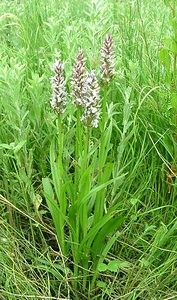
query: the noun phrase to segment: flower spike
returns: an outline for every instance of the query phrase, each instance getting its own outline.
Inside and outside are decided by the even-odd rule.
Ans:
[[[57,60],[54,64],[53,68],[55,73],[55,74],[52,78],[51,76],[52,92],[52,97],[51,102],[50,102],[52,107],[58,114],[62,114],[64,111],[64,106],[66,106],[66,94],[67,96],[66,90],[66,86],[63,74],[63,68],[62,64],[60,60]]]
[[[105,39],[101,48],[101,63],[100,74],[102,82],[105,83],[105,82],[109,83],[112,78],[114,74],[114,69],[115,65],[114,60],[115,53],[114,52],[114,46],[112,36],[108,33],[105,38]]]
[[[71,82],[71,86],[72,90],[71,95],[75,104],[78,106],[83,106],[83,101],[84,85],[86,77],[85,63],[86,59],[84,57],[83,49],[81,49],[79,48],[77,57],[74,65],[73,72],[73,78]]]
[[[92,69],[91,73],[87,73],[87,77],[85,83],[85,89],[84,100],[84,112],[82,118],[81,116],[81,121],[82,121],[88,126],[98,127],[99,118],[100,114],[100,107],[99,100],[100,102],[100,97],[99,92],[100,94],[100,88],[98,84],[98,81],[96,77],[94,69],[93,71]]]

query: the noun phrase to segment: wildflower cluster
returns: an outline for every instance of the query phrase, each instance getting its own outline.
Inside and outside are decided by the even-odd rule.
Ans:
[[[100,88],[94,70],[92,70],[89,74],[86,70],[86,60],[83,49],[79,48],[77,57],[74,64],[73,71],[73,76],[71,82],[71,96],[73,100],[74,104],[83,109],[83,113],[81,117],[81,121],[85,122],[85,126],[98,127],[98,125],[100,114]],[[54,65],[55,76],[51,77],[52,87],[52,96],[51,105],[54,110],[59,114],[63,113],[66,102],[66,88],[65,81],[63,75],[63,67],[59,59]],[[101,59],[100,76],[103,83],[110,81],[114,73],[114,47],[112,38],[110,34],[108,33],[103,43],[101,50]]]

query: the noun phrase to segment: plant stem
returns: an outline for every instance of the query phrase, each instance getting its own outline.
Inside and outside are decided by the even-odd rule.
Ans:
[[[75,155],[76,165],[75,163],[74,184],[74,193],[73,204],[78,200],[79,194],[79,185],[80,173],[81,171],[78,163],[81,157],[82,151],[82,142],[81,144],[82,133],[81,120],[80,122],[81,116],[81,109],[79,106],[77,109],[77,113],[76,134]],[[78,278],[78,274],[79,270],[78,271],[79,255],[79,251],[78,251],[80,235],[80,216],[78,212],[75,217],[75,223],[76,237],[72,239],[74,240],[72,242],[74,243],[73,247],[74,255],[73,254],[74,260],[74,277],[77,278]],[[74,288],[77,289],[78,281],[76,281],[78,280],[74,281]],[[77,212],[77,207],[76,210]]]
[[[66,213],[66,203],[65,194],[63,188],[63,131],[62,126],[61,117],[59,114],[58,119],[58,144],[59,148],[58,157],[58,168],[59,186],[59,192],[60,190],[59,197],[59,202],[61,211],[64,216]],[[60,215],[59,217],[60,221],[61,231],[61,235],[60,239],[61,247],[62,252],[65,253],[64,233],[64,218]]]
[[[77,111],[77,115],[76,132],[76,139],[75,156],[76,163],[75,167],[74,182],[74,203],[77,199],[78,190],[79,176],[79,165],[78,163],[81,156],[82,151],[81,138],[82,134],[81,133],[81,120],[80,122],[81,114],[81,109],[82,108],[78,107]]]
[[[177,59],[177,55],[175,52],[174,54],[174,58],[173,67],[174,77],[173,88],[175,91],[176,93],[176,67]],[[174,0],[173,7],[171,8],[172,10],[172,15],[174,19],[176,15],[175,10],[176,4],[176,0]],[[175,40],[176,38],[176,30],[175,32]]]
[[[174,55],[174,59],[173,68],[174,75],[173,88],[175,92],[176,90],[176,68],[177,56],[175,53]]]
[[[98,174],[98,187],[102,182],[102,174],[105,161],[105,146],[104,139],[105,135],[106,119],[106,110],[107,92],[107,86],[105,83],[104,90],[102,108],[102,113],[101,132],[100,146],[99,153],[99,164],[98,169],[99,167]],[[95,209],[94,220],[95,224],[102,218],[104,209],[104,197],[103,199],[104,190],[101,190],[101,191],[97,193],[97,195],[95,203]]]
[[[83,174],[87,169],[89,163],[88,158],[89,148],[90,130],[90,128],[86,126],[85,131],[84,149],[84,153],[82,170]],[[82,235],[82,239],[84,239],[87,234],[88,226],[88,206],[86,202],[84,205],[83,203],[81,214],[82,218],[81,223],[82,221],[82,230],[83,234]],[[83,260],[83,264],[82,262],[84,268],[83,271],[83,289],[85,292],[87,282],[88,268],[88,257],[86,257],[84,256]],[[83,189],[82,193],[82,197],[84,197],[87,192],[87,188],[85,192]]]
[[[85,129],[85,130],[84,149],[82,171],[82,175],[85,172],[88,166],[88,158],[89,142],[89,129],[87,126]],[[82,208],[82,219],[83,239],[87,233],[88,219],[88,214],[87,203],[85,203]],[[83,193],[82,197],[85,196],[85,191],[82,191]]]

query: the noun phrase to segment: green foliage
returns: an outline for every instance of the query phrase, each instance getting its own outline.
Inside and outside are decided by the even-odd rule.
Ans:
[[[172,93],[171,98],[171,105],[175,113],[177,113],[177,94],[176,93]]]
[[[167,69],[169,73],[170,70],[171,64],[171,58],[169,53],[167,49],[163,48],[163,49],[159,51],[159,56],[160,60],[164,65]]]

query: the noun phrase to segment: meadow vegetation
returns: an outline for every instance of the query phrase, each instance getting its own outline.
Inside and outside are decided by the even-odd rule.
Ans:
[[[27,299],[89,299],[164,300],[177,299],[177,104],[177,17],[177,1],[117,0],[49,0],[1,0],[0,5],[0,208],[0,300]],[[106,38],[111,36],[114,46],[114,66],[111,79],[105,82],[100,70],[101,48]],[[80,107],[75,93],[77,82],[73,77],[77,69],[76,63],[79,53],[83,58],[83,63],[90,89],[84,85],[86,96],[84,104]],[[64,110],[57,110],[54,102],[51,102],[53,83],[53,97],[56,92],[56,74],[59,69],[65,102]],[[90,109],[90,97],[95,98],[95,106]],[[87,109],[83,106],[87,101]]]

